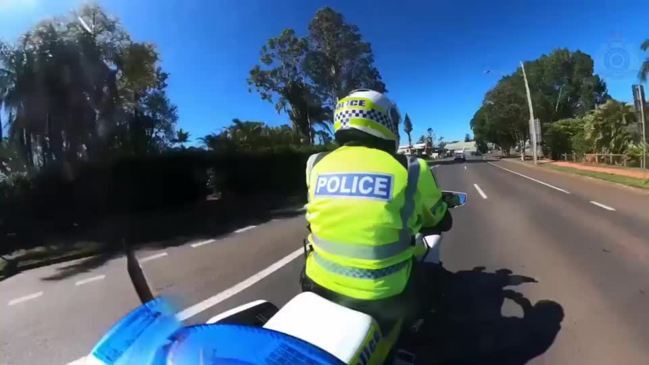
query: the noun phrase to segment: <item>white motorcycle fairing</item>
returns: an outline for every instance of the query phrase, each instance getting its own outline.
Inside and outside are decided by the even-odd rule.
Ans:
[[[334,303],[311,292],[304,292],[294,297],[275,314],[263,327],[294,336],[317,346],[335,356],[345,363],[350,363],[363,352],[369,355],[373,352],[372,343],[376,346],[380,337],[379,327],[372,317],[364,313],[356,311]]]

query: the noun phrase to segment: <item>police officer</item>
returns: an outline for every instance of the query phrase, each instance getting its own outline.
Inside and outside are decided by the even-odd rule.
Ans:
[[[441,231],[450,229],[452,220],[433,175],[424,160],[397,154],[400,116],[397,107],[384,95],[373,90],[359,89],[339,101],[336,106],[334,120],[335,139],[341,147],[331,152],[312,155],[307,162],[306,176],[309,199],[306,216],[311,231],[307,242],[309,249],[301,282],[303,290],[313,291],[331,300],[371,315],[383,325],[404,315],[410,315],[418,309],[408,305],[418,302],[417,291],[423,290],[413,274],[416,270],[414,235],[423,228],[434,228]]]

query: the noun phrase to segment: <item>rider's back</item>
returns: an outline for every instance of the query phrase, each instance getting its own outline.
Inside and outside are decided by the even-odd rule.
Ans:
[[[319,285],[338,293],[358,299],[380,299],[401,293],[408,280],[413,250],[410,240],[417,219],[414,213],[415,189],[408,194],[408,170],[392,155],[379,149],[360,146],[342,146],[324,157],[313,167],[309,175],[309,203],[307,207],[307,217],[311,230],[310,241],[314,250],[307,260],[306,274]],[[404,229],[404,216],[408,223]],[[408,200],[411,207],[405,207]]]

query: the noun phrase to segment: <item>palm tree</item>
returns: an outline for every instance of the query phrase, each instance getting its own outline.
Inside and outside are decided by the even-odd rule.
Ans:
[[[180,145],[180,147],[184,149],[184,144],[188,142],[189,140],[190,133],[181,128],[177,131],[176,132],[176,136],[172,139],[171,143]]]
[[[640,69],[639,76],[642,81],[646,81],[649,77],[649,57],[647,57],[644,61]],[[644,52],[645,51],[649,52],[649,39],[647,39],[641,44],[641,48]]]
[[[408,138],[408,142],[409,146],[412,146],[411,135],[412,130],[413,128],[412,123],[408,114],[406,113],[404,120],[404,132],[407,134]]]

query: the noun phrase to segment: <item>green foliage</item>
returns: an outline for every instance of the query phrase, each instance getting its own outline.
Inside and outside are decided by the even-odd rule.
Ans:
[[[584,122],[585,139],[594,151],[598,153],[612,153],[617,154],[624,153],[629,144],[638,140],[638,136],[636,128],[636,117],[633,107],[625,105],[625,103],[609,100],[602,106],[596,110],[590,112],[583,118]]]
[[[643,151],[649,151],[649,143],[645,142],[643,147],[642,140],[638,143],[632,143],[627,146],[626,153],[630,163],[640,167]]]
[[[246,121],[242,121],[238,119],[233,119],[232,124],[224,129],[219,133],[214,133],[206,136],[200,139],[204,146],[211,150],[218,151],[230,150],[243,151],[263,151],[292,146],[298,146],[302,144],[300,137],[294,130],[287,125],[283,125],[275,127],[268,126],[261,122]]]
[[[83,160],[102,159],[114,152],[135,154],[156,153],[169,145],[177,118],[176,108],[170,103],[165,93],[167,75],[159,68],[159,55],[152,44],[134,42],[116,19],[109,17],[97,5],[85,5],[78,11],[67,16],[43,21],[27,32],[15,44],[0,44],[0,104],[8,113],[9,138],[29,167],[61,166]]]
[[[649,57],[647,57],[643,62],[639,71],[639,77],[641,81],[646,81],[649,77]],[[646,52],[649,52],[649,39],[646,39],[641,45],[640,49]]]
[[[175,136],[172,140],[171,142],[176,145],[180,145],[182,149],[183,148],[185,143],[188,143],[190,135],[190,133],[180,128],[180,129],[176,131],[176,135]]]
[[[363,41],[359,28],[355,25],[346,23],[343,15],[329,7],[325,7],[317,12],[309,24],[309,31],[308,42],[309,52],[306,61],[305,67],[325,105],[333,108],[337,100],[345,96],[351,91],[358,88],[367,88],[382,92],[387,91],[379,73],[374,64],[374,58],[370,43]]]
[[[545,146],[551,154],[552,158],[557,159],[564,153],[576,153],[579,157],[586,153],[606,153],[621,154],[628,153],[630,148],[636,145],[640,138],[637,128],[636,118],[633,108],[615,100],[608,100],[604,105],[580,118],[564,119],[544,126],[544,138]]]
[[[408,138],[408,143],[410,147],[412,145],[411,134],[413,128],[411,120],[408,114],[406,112],[404,120],[404,132],[407,134]]]
[[[574,119],[565,119],[544,125],[543,129],[544,133],[543,140],[548,151],[553,159],[560,159],[563,154],[572,153],[575,149],[573,144],[573,140],[577,135],[581,134],[576,141],[579,143],[579,139],[583,139],[584,127],[584,121],[581,119]]]
[[[250,73],[248,80],[249,85],[258,91],[263,99],[275,103],[275,107],[278,112],[288,112],[294,129],[309,143],[313,142],[315,126],[325,126],[324,120],[330,119],[331,110],[322,107],[322,103],[310,86],[303,65],[308,49],[306,40],[297,37],[293,29],[286,29],[279,36],[270,39],[262,48],[260,61],[261,65],[254,66]]]
[[[559,49],[525,64],[526,72],[531,91],[535,117],[539,118],[544,125],[558,120],[583,116],[590,110],[609,99],[604,82],[593,72],[593,62],[591,56],[579,51],[572,52],[565,49]],[[529,114],[522,72],[519,70],[502,78],[495,87],[486,94],[482,105],[471,120],[471,124],[476,140],[495,143],[506,152],[513,146],[528,138],[529,134],[528,126]]]
[[[592,149],[589,143],[586,139],[585,130],[580,130],[570,139],[573,151],[577,156],[581,157],[585,154],[591,151]]]
[[[249,75],[248,84],[258,92],[262,99],[274,103],[277,112],[286,112],[289,116],[293,127],[300,135],[304,142],[314,143],[317,136],[321,143],[327,141],[326,133],[333,116],[332,111],[338,98],[343,96],[353,89],[365,87],[385,92],[385,87],[374,64],[370,43],[363,42],[357,27],[344,22],[342,15],[329,8],[324,8],[317,12],[309,26],[309,35],[304,38],[298,37],[293,29],[286,29],[278,36],[268,40],[261,50],[260,64],[254,66]]]

